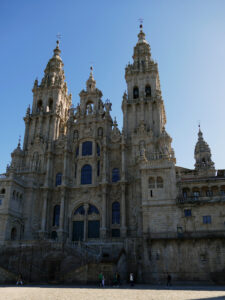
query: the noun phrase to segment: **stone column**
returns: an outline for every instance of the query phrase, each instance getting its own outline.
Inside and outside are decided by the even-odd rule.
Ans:
[[[46,234],[46,223],[47,209],[48,195],[48,191],[46,191],[48,190],[44,191],[43,199],[42,214],[41,230],[41,234],[43,238]]]
[[[42,124],[43,120],[43,114],[44,113],[40,112],[40,115],[38,119],[37,134],[38,136],[41,135]]]
[[[49,140],[49,134],[51,122],[51,116],[49,116],[48,119],[46,130],[46,139]]]
[[[122,172],[121,176],[122,174],[121,179],[122,181],[125,180],[125,141],[124,134],[122,134],[121,148],[122,152],[122,159],[121,157],[122,163]]]
[[[144,121],[145,117],[144,119],[144,99],[142,96],[140,100],[141,102],[141,119],[140,117],[141,121]]]
[[[68,173],[67,175],[68,169],[68,145],[65,146],[64,157],[64,161],[63,176],[63,185],[66,185],[67,183],[68,175],[67,177]]]
[[[121,235],[122,237],[126,237],[127,232],[126,221],[126,201],[125,192],[126,188],[125,183],[122,183],[121,189],[122,187],[121,208]]]
[[[61,193],[61,197],[60,212],[60,218],[58,234],[59,234],[59,239],[62,243],[64,241],[66,236],[65,235],[64,221],[65,213],[65,196],[66,192],[65,189],[62,189]]]
[[[106,190],[106,185],[102,185],[102,219],[101,234],[101,238],[106,238],[107,234],[107,207]]]
[[[46,172],[45,181],[45,187],[49,187],[50,184],[51,186],[51,181],[50,183],[51,177],[51,173],[52,157],[51,148],[52,146],[50,141],[48,144],[47,162]]]
[[[103,150],[103,163],[102,178],[102,182],[105,183],[106,183],[107,179],[106,177],[107,171],[107,160],[106,145],[106,137],[104,137]]]
[[[84,204],[85,215],[84,218],[84,236],[83,240],[86,241],[88,237],[88,209],[89,205],[88,204]]]
[[[136,127],[137,125],[137,117],[136,108],[136,104],[134,103],[132,104],[133,116],[133,128],[131,134]]]

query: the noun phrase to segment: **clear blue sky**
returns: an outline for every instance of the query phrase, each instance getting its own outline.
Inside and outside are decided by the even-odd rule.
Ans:
[[[10,154],[17,145],[19,135],[24,135],[24,124],[23,119],[27,106],[32,103],[32,91],[33,83],[36,77],[41,80],[45,66],[52,55],[52,51],[55,47],[56,35],[59,31],[62,35],[61,48],[66,78],[74,105],[79,101],[79,93],[84,87],[89,74],[89,67],[92,62],[94,66],[94,76],[97,82],[97,87],[103,91],[103,100],[109,98],[113,104],[112,109],[112,117],[116,116],[121,128],[122,126],[122,115],[121,106],[122,96],[126,86],[124,75],[124,69],[127,63],[132,60],[133,48],[137,41],[138,27],[138,20],[141,16],[144,20],[144,30],[151,47],[153,58],[158,62],[162,93],[166,107],[167,121],[166,129],[173,139],[173,144],[178,165],[193,168],[194,162],[194,147],[197,140],[198,121],[200,120],[202,129],[205,139],[211,147],[213,159],[217,168],[225,168],[225,28],[225,0],[190,0],[186,1],[178,0],[112,0],[86,0],[81,1],[67,0],[62,1],[37,0],[24,0],[16,1],[0,0],[0,57],[1,61],[0,76],[0,99],[1,103],[0,132],[1,148],[0,157],[0,173],[5,171],[6,164],[10,162]]]

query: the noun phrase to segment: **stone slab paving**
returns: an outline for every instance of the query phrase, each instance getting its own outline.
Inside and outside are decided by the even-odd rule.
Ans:
[[[10,286],[0,286],[0,300],[60,300],[75,299],[84,300],[88,299],[95,300],[129,300],[133,299],[137,300],[141,299],[146,300],[184,300],[188,299],[197,300],[197,299],[220,300],[225,299],[225,287],[211,286],[204,287],[198,286],[187,286],[171,287],[169,288],[156,286],[138,285],[134,287],[125,286],[118,288],[111,288],[107,287],[103,288],[99,288],[83,286],[51,286],[42,285],[38,286],[24,286],[20,287]]]

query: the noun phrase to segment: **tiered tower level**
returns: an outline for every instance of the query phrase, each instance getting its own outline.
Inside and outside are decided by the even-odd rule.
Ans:
[[[150,49],[141,24],[137,43],[134,48],[133,62],[125,67],[125,77],[127,89],[122,98],[123,126],[120,132],[116,119],[112,120],[110,113],[112,105],[109,100],[103,101],[102,92],[96,86],[92,67],[84,90],[79,93],[80,100],[76,106],[72,105],[72,97],[68,92],[58,40],[53,56],[49,61],[44,71],[44,76],[40,83],[36,79],[33,88],[33,101],[32,108],[28,107],[25,117],[25,130],[23,147],[19,144],[11,154],[12,160],[6,171],[0,178],[0,275],[0,282],[11,280],[20,272],[26,280],[34,281],[95,282],[98,273],[103,271],[108,280],[112,279],[115,271],[120,273],[122,281],[126,281],[129,272],[133,272],[137,282],[159,282],[164,280],[167,272],[172,273],[173,280],[214,280],[213,274],[225,274],[221,262],[225,260],[224,235],[225,213],[225,170],[216,170],[213,162],[210,148],[203,138],[200,128],[194,154],[195,160],[195,169],[189,169],[177,166],[171,138],[166,130],[166,116],[159,79],[158,64],[152,59]]]

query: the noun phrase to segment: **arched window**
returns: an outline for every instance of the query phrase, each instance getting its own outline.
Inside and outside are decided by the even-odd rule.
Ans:
[[[146,97],[150,97],[151,95],[151,89],[150,85],[146,85],[145,89],[145,93]]]
[[[186,198],[188,197],[189,193],[189,188],[183,188],[182,191],[183,198],[187,199]]]
[[[41,111],[43,107],[42,106],[42,100],[38,100],[37,105],[37,112],[40,112]]]
[[[59,226],[60,212],[60,205],[56,205],[54,206],[53,217],[53,226],[59,227],[57,226]]]
[[[81,170],[81,184],[91,184],[92,182],[92,169],[91,165],[84,165]]]
[[[91,141],[87,141],[83,143],[82,146],[82,156],[92,155],[92,143]]]
[[[163,188],[163,179],[161,177],[157,177],[157,188]]]
[[[63,184],[62,183],[62,173],[57,173],[56,176],[56,186]]]
[[[112,171],[112,182],[118,182],[120,179],[120,172],[118,168],[114,168]]]
[[[98,143],[96,144],[97,150],[96,148],[97,152],[97,155],[100,156],[100,147]]]
[[[98,161],[97,164],[97,176],[100,176],[100,161]]]
[[[150,189],[155,188],[155,178],[153,177],[149,177],[149,187]]]
[[[120,203],[118,202],[114,202],[112,205],[112,224],[120,224]]]
[[[56,231],[52,231],[51,234],[51,239],[53,240],[57,240],[58,236],[57,237],[57,232]]]
[[[139,91],[138,87],[134,87],[133,90],[133,98],[135,99],[139,98]]]
[[[11,240],[16,240],[17,236],[17,231],[15,227],[13,229],[12,227],[11,234]]]
[[[16,193],[14,189],[13,194],[13,199],[17,198],[16,197]]]
[[[84,206],[82,205],[76,209],[74,213],[74,215],[80,215],[78,214],[83,215],[85,214]]]
[[[1,194],[5,194],[5,190],[4,187],[1,191]]]
[[[99,214],[99,210],[93,205],[89,204],[88,213],[88,215],[90,215],[94,213],[97,214]]]
[[[48,107],[50,113],[53,109],[53,99],[50,98],[48,101]]]

